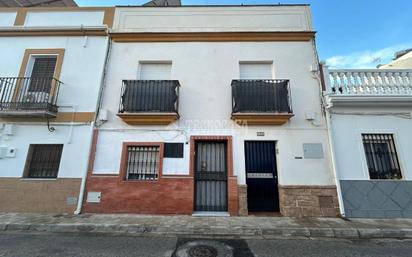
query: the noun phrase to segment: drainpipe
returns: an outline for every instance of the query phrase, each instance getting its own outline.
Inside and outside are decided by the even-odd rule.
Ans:
[[[110,60],[112,46],[112,42],[110,37],[108,37],[107,41],[107,45],[105,59],[103,71],[101,79],[101,83],[97,101],[96,106],[96,110],[97,110],[95,118],[96,127],[100,127],[102,124],[97,120],[99,116],[101,106],[102,106],[104,91],[105,93],[107,75],[109,62]]]
[[[88,163],[86,163],[86,168],[85,166],[84,172],[82,178],[81,184],[78,201],[76,210],[75,210],[74,214],[77,215],[81,213],[83,200],[84,196],[85,189],[88,171]],[[90,135],[88,144],[88,148],[89,150],[87,154],[87,161],[91,153],[93,140],[94,124],[94,122],[91,122],[90,127]]]
[[[322,104],[322,109],[325,116],[326,122],[326,130],[327,128],[329,146],[331,153],[332,170],[334,175],[335,185],[336,183],[337,194],[339,207],[342,218],[345,218],[345,213],[342,194],[341,187],[339,179],[339,175],[335,160],[336,160],[335,156],[333,136],[333,132],[331,124],[330,113],[328,109],[329,105],[325,104],[324,92],[329,93],[330,89],[329,80],[329,72],[327,68],[323,63],[319,62],[319,56],[317,51],[315,38],[312,41],[312,48],[313,52],[316,62],[317,67],[319,67],[318,71],[313,72],[313,77],[319,81],[320,88],[319,88],[321,104]]]
[[[335,177],[335,181],[337,189],[337,193],[339,205],[340,213],[343,218],[345,218],[345,212],[341,187],[339,175],[338,170],[336,166],[336,161],[334,148],[333,133],[330,116],[331,115],[327,109],[326,113],[327,127],[328,127],[327,131],[328,131],[329,144],[331,153],[332,164],[332,168],[334,172]]]
[[[109,60],[111,49],[111,40],[108,35],[106,43],[106,50],[104,63],[103,68],[100,85],[98,96],[98,99],[96,105],[96,110],[95,121],[90,123],[90,140],[88,145],[89,149],[87,156],[89,160],[91,153],[93,141],[93,137],[95,122],[97,121],[104,91],[106,83],[106,78]],[[79,215],[82,210],[82,205],[84,197],[87,177],[88,171],[88,161],[84,172],[82,178],[77,207],[74,213],[75,215]]]
[[[334,143],[333,134],[333,130],[331,118],[331,114],[329,111],[330,105],[324,103],[323,106],[324,106],[326,119],[328,136],[329,146],[331,152],[332,168],[334,174],[337,191],[338,202],[341,216],[344,218],[346,217],[345,212],[343,200],[342,190],[341,189],[340,178],[338,170],[336,163],[336,159]],[[322,79],[322,87],[326,90],[323,92],[329,93],[330,89],[329,80],[329,72],[326,66],[320,63],[320,68]],[[322,101],[324,102],[325,98],[322,96]]]

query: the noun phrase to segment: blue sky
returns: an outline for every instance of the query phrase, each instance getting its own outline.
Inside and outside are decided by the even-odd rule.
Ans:
[[[307,3],[311,5],[314,27],[317,32],[317,45],[320,57],[333,67],[362,68],[371,68],[380,63],[385,63],[391,60],[395,51],[407,48],[412,48],[412,0],[293,0],[273,1],[263,0],[181,0],[184,5],[209,4],[261,4],[288,3]],[[81,6],[101,6],[124,5],[140,5],[150,0],[106,0],[102,1],[94,0],[75,0]]]

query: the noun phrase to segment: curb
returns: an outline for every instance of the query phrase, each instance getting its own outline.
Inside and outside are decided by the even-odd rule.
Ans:
[[[283,237],[326,238],[349,239],[378,239],[382,238],[401,239],[412,239],[412,229],[393,229],[371,228],[310,228],[304,227],[300,228],[294,227],[284,227],[264,229],[236,227],[231,229],[220,227],[195,227],[183,228],[179,227],[171,229],[170,227],[140,225],[118,224],[27,224],[12,223],[8,224],[0,224],[0,231],[15,231],[64,233],[91,234],[106,234],[136,236],[192,236],[199,237],[203,236],[208,237],[256,238],[266,239]]]

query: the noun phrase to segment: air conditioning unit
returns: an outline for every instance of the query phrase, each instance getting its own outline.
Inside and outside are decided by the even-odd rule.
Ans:
[[[23,102],[30,103],[40,103],[49,102],[50,94],[46,92],[27,92],[24,97],[23,100]]]

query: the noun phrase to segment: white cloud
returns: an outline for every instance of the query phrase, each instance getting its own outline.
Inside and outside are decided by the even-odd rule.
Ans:
[[[399,44],[392,46],[388,47],[374,51],[366,50],[368,51],[357,52],[346,55],[341,55],[333,56],[327,59],[326,60],[326,64],[331,68],[375,68],[379,64],[385,64],[389,62],[393,59],[395,52],[411,47],[411,44]]]

